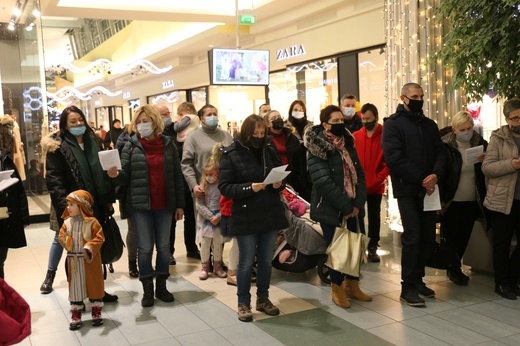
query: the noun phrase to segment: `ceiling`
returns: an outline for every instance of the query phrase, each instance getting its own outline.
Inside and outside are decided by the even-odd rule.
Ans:
[[[68,28],[78,27],[78,18],[109,19],[123,19],[137,21],[144,21],[214,23],[235,24],[235,0],[91,0],[41,0],[41,6],[45,60],[47,66],[55,64],[55,61],[69,57],[68,61],[73,60],[67,46],[69,42],[68,37],[65,33]],[[268,18],[291,11],[296,11],[303,5],[313,0],[237,0],[239,9],[244,10],[254,10],[257,20],[265,22]],[[199,40],[189,47],[194,52],[207,50],[213,39],[217,45],[221,44],[223,39],[234,38],[229,32],[223,34],[221,30],[214,30],[212,34],[207,35],[204,40]],[[11,17],[11,11],[15,6],[17,0],[0,0],[0,22],[7,23]],[[18,0],[23,4],[27,2],[29,6],[35,0]],[[19,22],[23,24],[25,18],[21,18]],[[328,0],[324,3],[338,2]]]

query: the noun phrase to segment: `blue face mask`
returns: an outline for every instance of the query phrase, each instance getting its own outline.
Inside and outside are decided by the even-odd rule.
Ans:
[[[70,133],[75,136],[81,136],[85,133],[86,129],[86,127],[85,125],[82,125],[78,126],[74,126],[70,128]]]
[[[218,125],[218,117],[216,116],[210,116],[206,118],[206,120],[205,124],[210,128],[216,128]]]

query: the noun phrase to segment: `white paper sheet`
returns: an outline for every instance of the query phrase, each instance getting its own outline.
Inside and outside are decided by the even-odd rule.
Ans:
[[[439,189],[438,185],[435,185],[435,187],[434,192],[430,195],[426,194],[424,198],[424,206],[423,210],[426,211],[434,211],[441,210],[441,206]]]
[[[17,178],[8,178],[0,181],[0,191],[2,191],[11,186],[17,183],[20,180]]]
[[[14,172],[14,170],[8,170],[4,171],[0,171],[0,181],[2,181],[2,180],[10,178]]]
[[[277,182],[281,181],[291,173],[291,171],[285,171],[285,170],[288,166],[289,165],[284,165],[272,169],[266,178],[263,183],[267,185]]]
[[[475,164],[479,162],[478,160],[478,156],[482,154],[484,150],[484,149],[483,145],[479,145],[481,146],[478,146],[466,149],[464,153],[464,157],[463,159],[464,163],[469,164]]]
[[[121,163],[118,150],[106,150],[104,151],[99,151],[98,154],[100,161],[103,170],[107,170],[115,166],[119,171],[121,168]]]

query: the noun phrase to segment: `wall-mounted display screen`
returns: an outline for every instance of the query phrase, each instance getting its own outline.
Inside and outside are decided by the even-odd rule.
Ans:
[[[220,49],[216,48],[209,51],[210,76],[211,84],[216,85],[269,85],[269,50],[251,50],[229,49]]]

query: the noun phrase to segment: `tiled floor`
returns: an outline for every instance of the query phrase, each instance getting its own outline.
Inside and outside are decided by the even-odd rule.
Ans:
[[[201,282],[197,277],[200,265],[197,261],[186,258],[182,246],[178,245],[177,266],[170,266],[171,275],[167,284],[177,300],[173,303],[156,302],[154,308],[141,308],[140,303],[142,289],[139,281],[128,277],[126,255],[114,265],[115,271],[106,282],[106,290],[119,296],[118,303],[106,304],[103,311],[105,322],[101,327],[90,327],[88,314],[81,330],[73,332],[68,330],[69,315],[66,280],[63,268],[64,256],[55,283],[55,291],[48,295],[40,295],[39,288],[46,272],[48,251],[53,235],[46,224],[36,224],[27,228],[28,247],[9,251],[6,267],[6,279],[30,304],[32,312],[32,335],[23,341],[22,345],[230,345],[465,345],[520,345],[520,301],[509,301],[498,297],[493,291],[493,279],[489,276],[472,273],[468,287],[458,287],[451,283],[441,271],[429,269],[425,280],[436,293],[436,299],[427,299],[427,308],[411,308],[399,302],[400,284],[400,248],[393,246],[392,236],[385,225],[382,231],[382,249],[384,253],[381,263],[363,265],[362,289],[375,297],[372,302],[352,301],[352,308],[342,309],[334,305],[330,298],[330,287],[321,283],[314,269],[302,274],[273,271],[271,298],[281,311],[281,316],[269,317],[254,310],[254,323],[240,323],[236,315],[236,288],[225,284],[225,279],[212,278]],[[124,237],[126,234],[126,221],[118,221]],[[182,244],[182,227],[178,227],[178,244]]]

